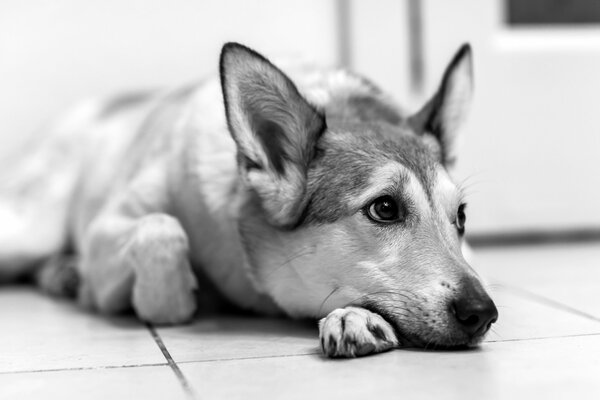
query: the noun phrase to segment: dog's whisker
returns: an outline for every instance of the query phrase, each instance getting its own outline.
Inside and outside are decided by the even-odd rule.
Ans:
[[[476,172],[468,175],[461,180],[458,184],[460,186],[477,184],[482,182],[486,182],[488,180],[483,180],[480,178],[485,178],[485,174],[482,172]],[[478,179],[475,182],[474,179]]]
[[[429,347],[431,344],[433,340],[431,337],[426,343],[424,347],[424,349],[427,349],[425,350],[429,349]]]
[[[349,302],[348,301],[348,305],[355,304],[360,301],[380,295],[385,294],[397,295],[398,296],[403,297],[409,300],[413,300],[410,296],[397,291],[376,291],[378,292],[373,292],[360,296],[353,300]],[[410,293],[411,294],[415,295],[415,294],[407,290],[405,291]],[[382,301],[382,299],[377,299],[378,301]]]
[[[336,292],[340,289],[340,287],[336,287],[327,295],[321,304],[319,308],[318,315],[321,315],[322,310],[325,304],[330,297]]]
[[[490,284],[486,284],[485,287],[490,288],[500,288],[504,286],[505,285],[503,285],[499,283],[492,283]]]
[[[503,339],[502,335],[501,335],[492,327],[491,326],[490,331],[500,339]]]
[[[271,278],[270,277],[282,269],[292,264],[296,260],[305,256],[307,256],[316,253],[316,246],[312,245],[310,246],[305,246],[288,258],[282,263],[267,274],[267,277]]]

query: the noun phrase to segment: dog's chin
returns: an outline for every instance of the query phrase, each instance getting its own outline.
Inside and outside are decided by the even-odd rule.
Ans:
[[[457,333],[450,330],[446,333],[439,334],[430,332],[416,332],[414,333],[404,332],[401,327],[395,327],[396,331],[401,343],[406,343],[406,347],[420,348],[430,350],[466,350],[478,347],[484,339],[487,332],[473,336],[467,335],[463,333]]]
[[[401,347],[408,348],[420,348],[430,350],[463,350],[472,349],[478,346],[483,340],[489,329],[479,332],[474,335],[470,335],[460,330],[460,328],[451,323],[447,323],[443,326],[432,327],[427,325],[426,321],[420,321],[416,319],[406,320],[400,317],[377,302],[365,302],[361,306],[379,315],[393,327]]]
[[[466,350],[473,349],[479,346],[483,339],[484,335],[479,337],[467,339],[468,340],[448,341],[434,341],[426,340],[421,339],[417,347],[429,350],[446,350],[453,351]]]
[[[414,321],[408,322],[399,319],[382,309],[370,305],[370,309],[383,317],[394,329],[402,348],[420,348],[428,350],[444,350],[449,351],[473,349],[479,346],[485,337],[488,331],[481,332],[475,335],[469,335],[452,327],[447,327],[445,331],[435,332],[425,326],[416,330],[408,328],[415,325]]]
[[[470,337],[464,334],[435,334],[422,332],[407,332],[400,326],[393,324],[397,336],[402,347],[415,348],[420,348],[428,350],[444,350],[449,351],[468,350],[478,347],[484,339],[485,334]]]

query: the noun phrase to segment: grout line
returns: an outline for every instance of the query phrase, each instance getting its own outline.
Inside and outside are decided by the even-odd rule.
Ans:
[[[600,336],[600,332],[596,333],[592,333],[576,334],[556,336],[546,336],[542,337],[524,338],[507,339],[491,340],[487,340],[482,343],[491,343],[514,342],[525,341],[540,340],[557,339],[568,338],[581,337],[596,336]]]
[[[198,360],[192,360],[180,361],[179,364],[195,364],[213,362],[221,362],[251,360],[260,360],[282,358],[286,358],[303,357],[322,354],[319,352],[312,352],[306,353],[284,355],[257,356],[226,358],[221,358]],[[529,341],[558,339],[584,337],[600,336],[600,332],[595,333],[589,333],[553,336],[547,336],[527,338],[504,339],[490,340],[485,340],[482,344]],[[406,348],[399,348],[393,350],[396,351],[410,350],[415,348],[408,347]]]
[[[188,393],[194,396],[186,379],[170,355],[154,328],[149,326],[150,331],[153,337],[168,362],[162,363],[153,363],[122,365],[116,365],[85,367],[73,367],[49,369],[27,370],[5,371],[0,371],[0,375],[22,374],[52,372],[75,371],[88,371],[114,369],[139,368],[162,366],[168,366],[175,369],[174,372]],[[186,364],[212,362],[222,362],[242,360],[285,358],[302,357],[321,354],[317,351],[305,353],[281,355],[240,357],[207,359],[203,360],[192,360],[180,361],[179,364]],[[600,332],[596,333],[590,333],[554,336],[548,336],[528,338],[504,339],[486,340],[482,343],[496,343],[554,339],[595,336],[600,336]],[[401,348],[396,350],[402,350]]]
[[[162,339],[158,334],[155,328],[151,324],[147,323],[146,325],[157,345],[161,351],[167,362],[170,367],[182,386],[188,397],[192,399],[196,399],[197,397],[188,381],[182,372],[177,364],[173,359],[166,347]]]
[[[0,371],[0,375],[31,373],[53,372],[70,371],[77,371],[100,370],[110,369],[129,368],[147,367],[164,366],[168,366],[168,363],[149,363],[147,364],[142,364],[120,365],[97,366],[91,367],[77,367],[55,368],[49,369],[27,370],[5,371]]]
[[[523,297],[535,300],[546,305],[566,311],[597,322],[600,322],[600,318],[560,302],[516,286],[509,285],[505,283],[500,283],[503,287],[512,292]]]
[[[194,360],[180,361],[179,364],[197,363],[212,362],[217,362],[245,360],[263,359],[282,358],[302,357],[304,356],[317,355],[322,354],[319,352],[308,352],[310,353],[305,353],[282,355],[258,356],[239,357],[223,358],[219,358],[198,360]]]

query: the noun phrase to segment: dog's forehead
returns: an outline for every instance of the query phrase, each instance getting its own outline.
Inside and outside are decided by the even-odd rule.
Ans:
[[[436,169],[440,167],[434,146],[421,136],[417,136],[406,126],[381,123],[341,123],[334,124],[328,123],[328,129],[322,137],[318,145],[318,154],[309,172],[309,192],[310,198],[305,217],[305,221],[332,222],[345,215],[351,214],[354,210],[349,209],[349,205],[355,203],[374,183],[373,177],[389,173],[391,165],[397,165],[398,179],[402,178],[402,171],[406,171],[416,179],[429,199],[433,196],[437,177]]]
[[[426,189],[431,189],[434,183],[435,171],[439,167],[438,156],[438,146],[434,140],[430,140],[429,136],[415,134],[409,126],[404,124],[395,125],[384,123],[342,123],[330,126],[325,142],[328,148],[323,149],[329,153],[331,161],[347,165],[354,162],[369,169],[373,172],[378,168],[393,162],[399,163],[412,172]],[[353,159],[348,160],[347,154],[353,155]]]

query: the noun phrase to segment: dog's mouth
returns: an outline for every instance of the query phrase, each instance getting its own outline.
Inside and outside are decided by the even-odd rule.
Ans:
[[[401,348],[419,348],[427,350],[445,350],[452,351],[473,349],[481,343],[489,330],[489,326],[484,330],[473,335],[460,334],[453,332],[450,327],[447,332],[441,334],[426,331],[420,332],[411,332],[402,321],[392,313],[377,304],[371,303],[363,305],[363,307],[379,315],[391,325],[399,342]]]

